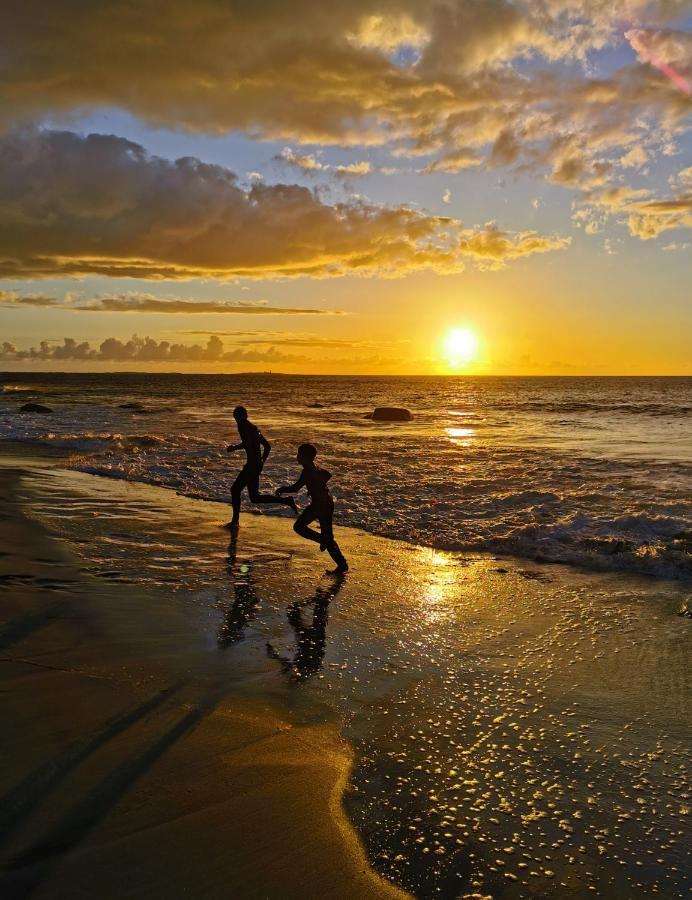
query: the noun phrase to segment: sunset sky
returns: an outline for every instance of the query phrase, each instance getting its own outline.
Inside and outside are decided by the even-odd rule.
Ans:
[[[692,374],[692,0],[302,0],[174,0],[165,4],[151,0],[22,0],[0,12],[0,370],[272,371],[317,373]],[[467,353],[450,354],[449,333],[456,330],[473,336]]]

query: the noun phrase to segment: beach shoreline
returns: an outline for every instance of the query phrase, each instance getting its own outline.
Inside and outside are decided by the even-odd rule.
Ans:
[[[25,443],[25,451],[64,453],[71,467],[84,473],[166,487],[189,497],[230,503],[230,488],[241,461],[224,451],[237,435],[230,408],[251,397],[251,415],[274,445],[263,475],[263,487],[270,491],[296,480],[295,449],[306,439],[318,446],[320,461],[332,474],[339,523],[385,537],[463,554],[487,553],[575,565],[590,571],[619,571],[690,582],[692,575],[690,490],[692,431],[689,416],[692,379],[499,379],[481,380],[421,378],[392,379],[332,377],[310,380],[156,375],[40,373],[18,375],[0,391],[0,439]],[[410,421],[387,423],[366,418],[377,405],[404,407],[412,411]],[[52,410],[45,414],[23,414],[20,407],[27,400]]]
[[[115,585],[104,586],[82,571],[70,552],[35,522],[16,499],[16,488],[24,470],[0,468],[3,616],[1,631],[5,747],[1,791],[4,799],[0,821],[3,852],[0,880],[2,897],[131,896],[282,896],[401,897],[406,895],[371,871],[359,840],[342,809],[341,798],[354,759],[335,722],[298,725],[281,717],[276,708],[231,694],[205,666],[199,647],[191,646],[185,620],[171,603],[143,590],[136,595]]]
[[[665,896],[681,896],[690,876],[681,856],[689,820],[685,806],[690,684],[682,654],[690,623],[675,617],[681,586],[516,561],[433,551],[346,529],[338,532],[354,570],[338,588],[323,574],[323,556],[294,536],[284,517],[245,516],[236,548],[219,529],[223,506],[177,497],[170,491],[48,468],[45,461],[15,459],[15,469],[1,471],[6,552],[3,558],[5,707],[12,747],[3,785],[11,834],[3,864],[8,896],[76,897],[103,878],[102,896],[158,896],[174,883],[209,896],[394,896],[533,895],[643,897],[654,887]],[[301,653],[296,609],[307,623],[321,602],[330,608],[320,653]],[[648,815],[658,834],[644,849]],[[636,853],[648,856],[643,872]]]

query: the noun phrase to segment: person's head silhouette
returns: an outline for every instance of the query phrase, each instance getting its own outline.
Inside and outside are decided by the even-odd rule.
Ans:
[[[244,406],[240,405],[233,410],[233,416],[238,423],[248,420],[248,411]]]
[[[313,462],[317,454],[317,450],[314,445],[308,443],[304,443],[299,446],[296,457],[298,462],[302,465],[307,465]]]

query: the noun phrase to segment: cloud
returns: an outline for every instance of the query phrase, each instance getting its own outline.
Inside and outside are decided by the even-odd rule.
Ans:
[[[692,165],[680,171],[674,176],[671,179],[671,187],[680,187],[684,189],[692,190]]]
[[[692,93],[692,34],[673,30],[653,30],[631,29],[624,34],[640,61],[651,64],[660,71],[679,89],[688,94]]]
[[[483,158],[478,150],[467,147],[462,147],[449,152],[430,163],[423,171],[430,173],[439,172],[456,173],[462,170],[482,165]]]
[[[86,7],[81,0],[61,0],[59,6],[46,0],[29,0],[2,12],[4,43],[13,50],[4,61],[3,112],[9,122],[101,106],[125,108],[153,125],[181,127],[193,132],[222,133],[238,129],[271,137],[295,137],[304,142],[383,141],[380,131],[400,127],[410,117],[424,117],[426,106],[449,91],[450,81],[537,53],[551,58],[575,44],[552,32],[559,27],[558,17],[534,12],[530,0],[460,0],[444,3],[418,0],[337,0],[327,5],[318,0],[304,0],[299,9],[284,0],[268,0],[253,7],[212,0],[202,5],[186,0],[169,0],[164,17],[156,0],[142,0],[129,10],[118,0],[104,0]],[[392,53],[407,45],[419,47],[422,55],[416,69],[398,67]],[[87,47],[99,66],[87,66],[82,48]],[[157,36],[143,44],[142,35]],[[572,25],[563,26],[571,36]]]
[[[347,38],[357,46],[391,53],[403,47],[412,47],[421,48],[428,40],[428,35],[423,27],[414,20],[411,16],[404,12],[396,13],[389,16],[379,14],[364,15],[360,20],[356,31],[351,34],[347,34]]]
[[[374,169],[370,162],[366,161],[358,161],[350,164],[340,165],[333,167],[338,176],[346,177],[363,176],[371,174],[375,171],[382,171]]]
[[[627,168],[633,168],[638,169],[643,167],[649,160],[649,154],[641,147],[632,147],[620,160],[620,166]]]
[[[62,299],[43,295],[23,295],[17,292],[0,290],[0,306],[19,307],[25,306],[42,307],[75,312],[100,312],[186,314],[218,314],[284,316],[338,316],[347,314],[338,310],[303,307],[285,307],[273,306],[263,301],[245,301],[201,300],[177,298],[163,298],[144,293],[134,292],[112,295],[101,295],[84,302],[79,295],[71,294]]]
[[[217,314],[291,316],[322,316],[345,315],[342,311],[335,310],[295,307],[279,307],[260,302],[244,301],[209,301],[174,298],[160,298],[145,294],[132,294],[110,295],[98,297],[88,303],[70,307],[79,311],[143,313],[184,314]]]
[[[279,343],[284,346],[316,347],[325,348],[350,348],[380,346],[391,343],[387,341],[373,341],[327,338],[314,335],[293,335],[289,333],[277,332],[212,332],[220,337],[228,337],[233,339],[233,343],[237,345],[275,345]],[[199,331],[192,330],[178,332],[179,334],[191,336],[210,335],[210,331]]]
[[[442,198],[443,203],[448,204],[451,202],[451,191],[450,189],[446,189],[443,193]]]
[[[315,154],[299,154],[289,147],[285,147],[275,158],[277,162],[282,162],[300,170],[304,172],[311,173],[324,170],[330,167],[320,161]]]
[[[543,236],[534,231],[527,231],[514,234],[503,231],[494,223],[488,223],[482,230],[466,232],[461,239],[460,244],[462,251],[479,258],[483,267],[498,268],[503,266],[506,261],[539,253],[549,252],[566,248],[571,242],[570,238],[564,238],[556,236]]]
[[[687,251],[692,247],[692,242],[672,242],[662,246],[661,249],[666,252]]]
[[[13,291],[0,290],[0,305],[5,306],[54,307],[61,302],[53,297],[42,295],[23,295]]]
[[[627,226],[631,235],[644,240],[654,239],[663,233],[671,230],[683,228],[692,228],[692,192],[684,183],[684,170],[678,175],[680,187],[678,194],[668,197],[656,198],[649,189],[635,189],[624,186],[592,192],[586,196],[585,204],[574,216],[582,221],[593,222],[603,218],[604,212],[614,216],[621,222]],[[591,229],[592,234],[601,229]]]
[[[27,130],[0,137],[0,275],[8,278],[90,274],[152,278],[333,276],[352,274],[399,276],[414,271],[460,272],[464,267],[459,222],[406,207],[377,206],[358,198],[328,206],[310,189],[295,185],[255,183],[244,189],[230,170],[189,157],[172,161],[149,155],[140,145],[115,136],[93,134],[85,137],[70,132]]]
[[[294,185],[256,183],[244,190],[231,170],[189,158],[170,161],[148,155],[140,145],[106,134],[82,137],[71,132],[29,131],[9,135],[0,140],[0,273],[6,277],[93,273],[155,278],[214,276],[273,277],[297,275],[400,274],[428,267],[446,272],[464,267],[449,249],[449,221],[403,207],[379,207],[360,200],[328,206],[307,188]]]
[[[64,338],[62,345],[44,341],[28,350],[18,350],[12,343],[4,342],[0,347],[0,361],[56,361],[60,360],[102,362],[163,363],[228,363],[232,362],[265,363],[283,363],[304,361],[305,357],[285,354],[273,346],[266,350],[246,350],[238,348],[225,352],[223,343],[218,336],[212,334],[205,345],[188,345],[155,340],[151,338],[134,335],[130,340],[126,341],[111,337],[104,340],[96,350],[87,342],[79,342],[72,338]]]
[[[667,231],[680,228],[692,228],[692,193],[685,196],[659,200],[654,200],[639,204],[625,211],[630,212],[627,222],[631,234],[646,240],[655,238]]]
[[[4,40],[0,126],[78,114],[94,108],[124,108],[150,125],[218,135],[240,130],[254,137],[343,146],[386,145],[402,155],[434,157],[426,163],[432,171],[456,171],[472,165],[519,166],[541,173],[548,167],[556,182],[571,188],[594,187],[594,181],[638,144],[649,154],[685,129],[691,99],[664,71],[649,64],[652,52],[681,73],[689,63],[689,35],[669,27],[689,9],[689,0],[387,0],[304,0],[299,7],[284,0],[266,0],[260,4],[230,3],[225,0],[170,0],[163,16],[157,0],[141,0],[133,6],[110,0],[86,5],[82,0],[28,0],[5,5],[0,19]],[[592,56],[607,48],[627,49],[630,61],[604,79],[587,75]],[[318,172],[324,164],[317,155],[293,153],[300,167]],[[551,159],[551,142],[557,136],[571,143],[571,152],[564,158]],[[626,23],[643,22],[649,27],[625,32]],[[143,271],[131,259],[122,273]],[[172,271],[162,263],[157,274],[166,278]],[[33,267],[51,266],[38,254]]]
[[[357,161],[349,164],[335,165],[323,162],[316,153],[306,154],[299,154],[289,147],[285,147],[273,160],[297,169],[305,174],[326,173],[332,172],[339,177],[360,177],[378,172],[383,172],[383,169],[373,167],[369,161]]]

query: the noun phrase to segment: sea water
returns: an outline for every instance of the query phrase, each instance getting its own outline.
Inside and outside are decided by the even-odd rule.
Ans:
[[[242,454],[228,455],[225,446],[238,440],[231,412],[235,405],[244,404],[273,446],[264,474],[264,490],[295,480],[299,470],[294,455],[299,442],[315,442],[321,463],[333,473],[331,488],[337,500],[336,522],[439,549],[495,552],[604,570],[622,570],[685,580],[692,577],[692,377],[611,378],[314,377],[261,374],[236,375],[6,373],[0,376],[0,440],[46,444],[63,451],[64,465],[86,473],[153,484],[206,500],[229,501],[232,478],[244,460]],[[410,423],[376,423],[364,417],[380,405],[405,406],[413,413]],[[20,413],[22,403],[37,401],[53,410],[46,414]]]

